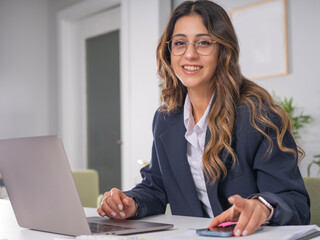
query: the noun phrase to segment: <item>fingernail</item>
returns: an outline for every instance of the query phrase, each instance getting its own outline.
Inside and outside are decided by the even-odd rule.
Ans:
[[[125,203],[128,204],[129,204],[129,200],[128,199],[124,199]]]
[[[125,213],[121,212],[119,213],[121,217],[125,217]]]
[[[117,214],[115,212],[111,212],[111,214],[114,218]]]
[[[242,234],[243,236],[247,236],[248,235],[248,231],[246,230],[244,230]]]
[[[120,204],[118,204],[118,209],[121,210],[123,209],[123,206]]]
[[[241,234],[241,230],[238,229],[235,234],[236,236],[240,236]]]
[[[234,202],[235,200],[235,198],[233,197],[231,197],[227,200]]]
[[[101,216],[105,216],[107,215],[103,212],[102,211]]]

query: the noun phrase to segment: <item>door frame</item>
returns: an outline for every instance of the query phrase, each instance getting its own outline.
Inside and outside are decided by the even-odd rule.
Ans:
[[[85,157],[82,149],[86,146],[83,140],[83,113],[75,110],[81,107],[81,87],[77,82],[79,71],[73,63],[76,59],[76,52],[72,44],[74,36],[74,23],[81,18],[97,13],[116,6],[120,6],[120,71],[121,141],[121,179],[123,189],[130,189],[142,180],[139,172],[140,167],[137,163],[138,159],[146,160],[150,159],[153,138],[151,129],[145,127],[151,125],[155,109],[159,108],[160,100],[160,92],[158,86],[155,52],[157,44],[171,12],[171,0],[87,0],[63,10],[58,13],[58,59],[59,77],[58,81],[59,117],[59,128],[58,132],[64,143],[69,160],[72,169],[85,168],[81,163]],[[140,89],[149,89],[142,93]],[[141,63],[147,63],[147,68]],[[141,32],[141,25],[144,27]]]
[[[121,22],[126,16],[122,12],[121,6],[122,0],[89,0],[75,5],[63,10],[58,13],[58,55],[59,63],[58,62],[59,73],[59,128],[58,132],[63,141],[70,165],[72,169],[82,169],[87,168],[87,141],[86,88],[86,84],[84,80],[85,70],[83,64],[82,55],[75,46],[75,43],[77,22],[86,17],[94,15],[115,7],[120,7],[121,17]],[[128,105],[126,96],[128,96],[128,83],[124,83],[125,79],[121,71],[120,73],[121,118],[125,117],[125,119],[130,120],[130,116],[126,116]],[[126,25],[120,24],[120,50],[125,43],[121,35],[122,29]],[[120,59],[128,59],[125,52],[120,52]],[[122,129],[125,122],[121,120],[120,128]],[[122,139],[126,137],[124,132]],[[123,60],[121,60],[120,67],[123,63]],[[82,70],[79,71],[79,65]],[[126,88],[121,87],[126,85]]]

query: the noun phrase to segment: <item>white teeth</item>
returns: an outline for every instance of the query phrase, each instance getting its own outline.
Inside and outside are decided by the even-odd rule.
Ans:
[[[184,69],[190,71],[196,71],[201,69],[201,67],[199,66],[183,66]]]

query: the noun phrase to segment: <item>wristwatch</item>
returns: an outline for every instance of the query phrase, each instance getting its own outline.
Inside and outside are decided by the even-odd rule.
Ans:
[[[264,224],[269,224],[269,222],[273,216],[274,212],[274,210],[273,206],[262,197],[258,195],[255,196],[251,198],[253,199],[257,199],[267,207],[271,212],[269,216],[265,221]]]

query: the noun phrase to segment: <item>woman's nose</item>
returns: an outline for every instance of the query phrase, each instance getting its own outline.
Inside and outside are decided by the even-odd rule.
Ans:
[[[198,54],[196,49],[195,44],[191,43],[190,42],[187,46],[186,50],[184,54],[185,57],[188,58],[193,58],[198,57]]]

